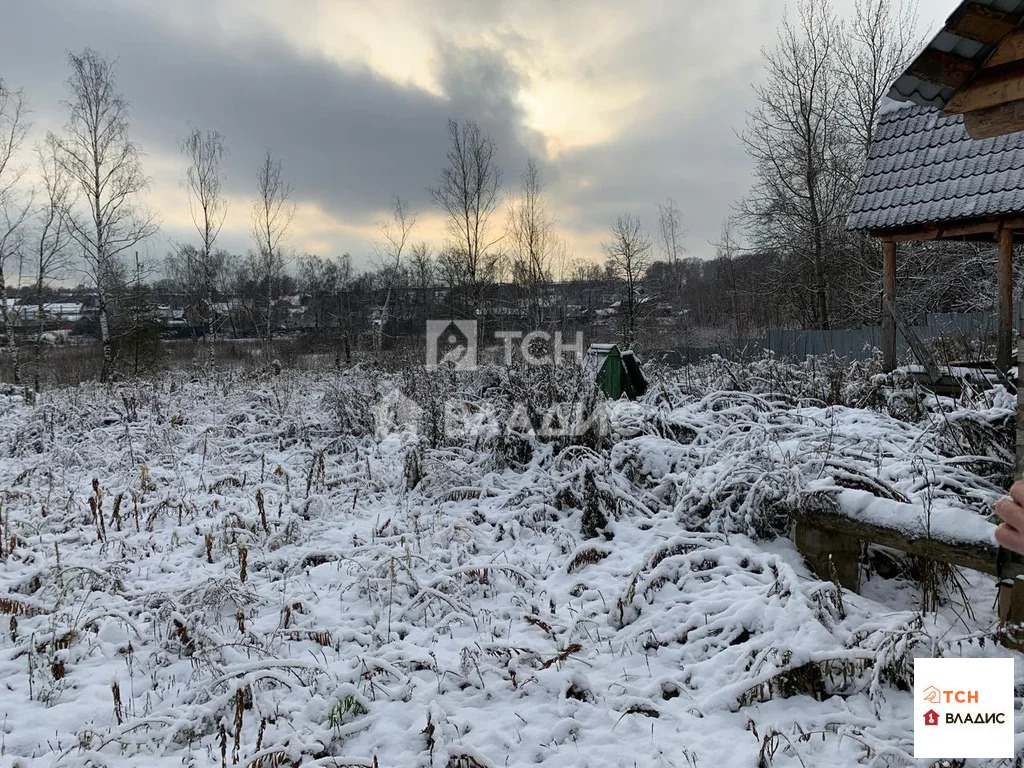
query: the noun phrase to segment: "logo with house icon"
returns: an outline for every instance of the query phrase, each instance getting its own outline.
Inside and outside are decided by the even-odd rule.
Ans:
[[[924,691],[923,696],[924,700],[932,704],[937,704],[941,703],[942,693],[936,686],[929,686]]]
[[[437,321],[431,320],[427,322],[426,341],[426,368],[433,370],[447,363],[457,370],[473,370],[477,364],[477,325],[475,321],[463,321],[459,320]]]
[[[924,714],[924,720],[926,726],[937,726],[939,723],[939,714],[934,710],[930,710]]]

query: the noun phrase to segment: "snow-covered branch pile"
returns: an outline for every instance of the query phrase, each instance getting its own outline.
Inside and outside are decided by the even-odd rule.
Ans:
[[[812,370],[764,360],[741,368],[720,365],[656,375],[643,402],[602,404],[575,371],[484,370],[473,375],[426,371],[245,374],[53,392],[31,405],[8,393],[0,404],[0,599],[1,751],[26,765],[439,766],[674,766],[911,764],[910,665],[914,653],[991,654],[993,580],[972,573],[935,613],[922,614],[913,583],[872,579],[864,597],[841,592],[810,574],[784,534],[793,509],[853,490],[905,509],[953,510],[981,525],[1008,472],[1012,400],[1003,390],[942,402],[871,370]],[[584,403],[594,430],[550,436],[529,431],[547,409],[568,403]],[[457,412],[488,415],[469,430],[451,422]]]

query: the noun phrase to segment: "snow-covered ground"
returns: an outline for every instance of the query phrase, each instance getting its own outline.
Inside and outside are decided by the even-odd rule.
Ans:
[[[922,613],[920,588],[910,578],[870,576],[860,597],[813,577],[786,536],[788,511],[824,497],[860,501],[881,517],[918,514],[988,536],[988,513],[1006,477],[1013,400],[1002,390],[941,403],[867,372],[790,368],[769,362],[656,374],[643,402],[608,405],[609,437],[551,441],[505,434],[498,423],[466,435],[439,421],[444,396],[507,412],[517,397],[556,398],[576,385],[495,370],[464,378],[419,372],[172,373],[157,382],[55,391],[28,405],[18,394],[0,395],[0,708],[3,766],[429,766],[463,768],[539,765],[601,768],[862,765],[912,765],[912,657],[1011,655],[994,642],[994,579],[967,571],[941,589],[939,610]]]

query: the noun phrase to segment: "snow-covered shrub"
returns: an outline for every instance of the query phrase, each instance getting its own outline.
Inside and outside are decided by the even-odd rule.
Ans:
[[[583,382],[548,371],[326,371],[238,372],[112,388],[85,385],[0,409],[0,438],[11,448],[0,465],[0,672],[4,676],[5,755],[71,765],[216,765],[324,764],[429,766],[466,765],[705,765],[791,738],[794,765],[855,764],[867,753],[911,765],[908,681],[913,655],[992,654],[991,578],[965,573],[965,592],[949,594],[923,619],[914,583],[871,581],[865,597],[843,592],[807,571],[784,532],[792,509],[812,513],[848,496],[908,514],[924,508],[975,524],[1001,492],[1003,430],[1013,399],[999,390],[954,401],[920,396],[918,413],[903,421],[884,400],[894,381],[868,371],[837,374],[820,364],[788,370],[770,361],[696,380],[686,372],[655,371],[653,390],[639,401],[606,403],[607,434],[598,442],[548,440],[530,430],[445,433],[444,406],[451,399],[504,415],[523,397],[545,406],[574,398]]]

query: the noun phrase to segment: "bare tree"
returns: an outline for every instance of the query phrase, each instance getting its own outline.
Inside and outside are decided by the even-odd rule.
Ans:
[[[683,219],[681,211],[675,201],[670,196],[665,202],[658,204],[659,220],[659,227],[661,238],[661,248],[669,265],[673,266],[681,260],[686,251],[682,241],[685,234],[683,227]]]
[[[846,86],[839,114],[862,159],[866,160],[873,138],[883,100],[892,84],[905,69],[922,43],[916,35],[918,4],[916,0],[896,3],[891,0],[855,0],[853,17],[840,25],[836,48],[835,66]]]
[[[895,3],[891,0],[855,0],[853,15],[840,26],[835,66],[846,87],[839,114],[851,144],[851,184],[856,184],[866,162],[879,118],[881,106],[890,86],[905,69],[922,44],[917,35],[917,0]],[[874,319],[881,310],[880,291],[881,254],[878,242],[865,234],[857,237],[850,261],[843,270],[845,290],[837,292],[838,307],[846,316],[863,320]]]
[[[649,265],[652,242],[644,232],[638,217],[631,215],[622,215],[617,218],[611,232],[611,239],[603,244],[602,248],[607,258],[608,271],[623,284],[624,298],[622,302],[622,341],[628,349],[635,341],[641,303],[641,296],[639,290],[640,283]]]
[[[685,235],[682,212],[674,200],[669,196],[664,203],[658,203],[658,220],[660,239],[659,245],[665,260],[660,270],[661,274],[660,287],[662,293],[668,295],[672,301],[677,301],[682,293],[684,270],[682,262],[686,250],[683,241]]]
[[[425,320],[433,301],[432,291],[437,271],[437,267],[429,245],[425,242],[420,242],[413,245],[410,250],[409,269],[413,287],[418,294],[417,299],[422,315],[421,320]]]
[[[188,193],[190,214],[200,238],[200,248],[181,252],[181,258],[188,261],[187,271],[192,278],[198,278],[198,283],[189,283],[200,297],[198,313],[205,327],[211,358],[213,351],[214,292],[216,284],[224,269],[224,257],[215,250],[215,244],[226,217],[227,203],[222,191],[221,162],[226,150],[223,136],[216,131],[203,131],[194,126],[180,147],[189,164],[186,173],[185,185]]]
[[[523,175],[518,198],[510,201],[507,234],[512,260],[512,273],[513,281],[524,288],[527,295],[530,321],[535,326],[541,322],[542,295],[544,286],[551,281],[551,274],[554,260],[564,246],[555,233],[555,220],[549,214],[545,197],[542,174],[534,158],[530,157]]]
[[[327,326],[328,314],[331,297],[338,292],[340,275],[336,264],[316,254],[304,254],[297,259],[297,270],[298,286],[308,299],[307,316],[312,318],[314,328],[320,330]]]
[[[0,316],[5,328],[5,348],[13,360],[13,383],[20,384],[20,360],[15,335],[15,318],[17,313],[8,305],[7,281],[9,277],[8,265],[15,259],[21,256],[24,243],[24,225],[29,216],[32,204],[30,197],[19,195],[17,186],[23,175],[23,168],[16,166],[16,157],[29,129],[27,118],[27,105],[23,91],[10,89],[0,78]]]
[[[274,309],[276,294],[285,265],[285,256],[282,245],[295,215],[295,205],[292,199],[293,188],[282,178],[282,165],[280,160],[275,160],[269,149],[265,154],[257,175],[258,192],[251,211],[251,233],[256,249],[252,256],[252,274],[265,290],[265,340],[270,341],[273,335]]]
[[[381,276],[385,283],[385,295],[378,323],[374,329],[374,350],[379,353],[382,347],[384,331],[388,321],[393,291],[401,275],[401,263],[412,232],[416,224],[416,215],[410,211],[408,201],[394,194],[391,209],[391,220],[377,223],[382,237],[375,245]]]
[[[497,151],[493,140],[471,121],[460,124],[454,119],[448,121],[449,146],[439,185],[429,190],[432,199],[446,214],[450,245],[446,252],[463,264],[457,271],[459,278],[470,292],[474,310],[480,310],[483,288],[492,281],[497,268],[497,256],[492,250],[502,237],[492,233],[491,219],[499,205],[500,173],[497,163]]]
[[[766,82],[754,88],[759,104],[749,115],[742,139],[755,165],[755,185],[740,209],[756,246],[766,251],[785,254],[809,269],[810,279],[805,283],[799,273],[787,275],[790,284],[801,288],[809,282],[810,303],[809,323],[825,329],[830,327],[828,265],[830,246],[845,239],[843,224],[852,192],[847,148],[839,111],[842,95],[841,84],[835,70],[837,39],[836,26],[829,3],[816,0],[799,0],[796,19],[784,18],[775,49],[763,51],[767,74]]]
[[[583,283],[597,283],[607,279],[608,275],[607,267],[587,260],[582,258],[577,258],[571,262],[567,271],[567,278],[570,282]]]
[[[77,199],[83,210],[76,205],[68,214],[69,232],[81,251],[86,275],[96,290],[103,355],[101,381],[107,381],[113,370],[115,355],[110,326],[112,293],[124,275],[119,257],[156,232],[158,225],[153,215],[135,203],[137,196],[146,189],[148,182],[143,172],[140,147],[129,139],[128,103],[116,89],[115,65],[87,47],[83,52],[68,54],[70,99],[66,104],[68,119],[63,136],[49,135],[58,163],[80,193]]]
[[[45,328],[45,309],[44,296],[50,282],[63,276],[70,265],[72,239],[67,212],[73,208],[72,181],[53,152],[53,145],[50,141],[37,149],[39,183],[41,191],[41,200],[38,206],[32,251],[37,327],[35,347],[35,362],[34,383],[36,391],[41,390],[41,362]]]

